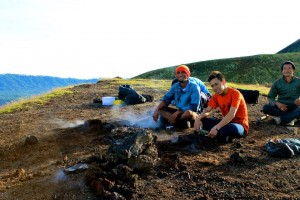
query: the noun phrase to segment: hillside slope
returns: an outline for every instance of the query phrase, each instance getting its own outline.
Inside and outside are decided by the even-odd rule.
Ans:
[[[0,106],[8,102],[22,98],[30,97],[30,96],[47,92],[55,88],[62,87],[84,83],[96,83],[98,79],[84,79],[66,78],[62,78],[47,76],[33,76],[29,75],[9,74],[0,74]]]
[[[269,84],[273,82],[275,78],[281,77],[280,66],[284,61],[289,60],[293,61],[296,66],[300,66],[300,53],[284,53],[280,54],[258,55],[242,57],[222,59],[205,61],[190,63],[185,64],[190,68],[192,76],[199,78],[205,82],[210,72],[214,70],[218,70],[222,72],[225,76],[227,81],[231,82],[253,84]],[[178,66],[170,67],[159,69],[144,73],[133,78],[160,79],[173,79],[175,76],[175,68]],[[299,72],[296,71],[296,76],[299,76]]]

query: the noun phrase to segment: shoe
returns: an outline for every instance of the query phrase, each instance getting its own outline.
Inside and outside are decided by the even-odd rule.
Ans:
[[[158,128],[161,129],[166,129],[166,127],[170,125],[166,119],[160,116],[158,120]]]
[[[177,127],[183,129],[187,129],[191,128],[191,124],[190,121],[186,120],[181,120],[177,123]]]
[[[225,140],[227,143],[233,143],[234,139],[233,137],[229,136],[227,136]]]
[[[294,126],[295,122],[295,120],[293,120],[291,121],[285,125],[289,126]]]
[[[273,117],[274,120],[277,125],[278,125],[282,122],[281,121],[280,117]]]

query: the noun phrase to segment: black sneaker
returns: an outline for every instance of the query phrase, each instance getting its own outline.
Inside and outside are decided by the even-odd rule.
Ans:
[[[159,125],[159,129],[167,129],[165,128],[171,124],[169,123],[168,122],[165,118],[164,118],[160,116],[158,120]]]
[[[234,140],[235,139],[231,136],[227,136],[225,140],[227,143],[232,143]]]
[[[187,129],[191,128],[191,122],[187,120],[181,120],[179,121],[175,124],[176,129],[177,128],[183,129]]]

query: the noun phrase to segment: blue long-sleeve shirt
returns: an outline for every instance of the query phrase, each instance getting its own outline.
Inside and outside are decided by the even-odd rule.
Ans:
[[[200,87],[200,91],[210,96],[211,96],[210,92],[209,91],[203,82],[199,79],[195,77],[189,77],[189,80],[194,83],[195,83]],[[174,79],[172,82],[172,85],[175,83],[179,82],[178,79]]]
[[[199,79],[194,77],[189,77],[189,79],[190,81],[195,83],[200,87],[200,91],[206,94],[210,94],[209,90],[207,88],[203,82]]]
[[[175,99],[175,106],[179,109],[184,110],[182,111],[191,110],[195,112],[199,111],[200,105],[200,88],[196,83],[189,80],[188,81],[186,86],[183,90],[179,82],[173,84],[169,91],[164,95],[163,100],[164,101],[169,105],[173,99],[174,101]]]

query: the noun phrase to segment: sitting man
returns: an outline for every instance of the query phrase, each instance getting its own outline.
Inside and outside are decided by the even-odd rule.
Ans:
[[[221,72],[217,71],[212,71],[208,78],[208,82],[209,82],[212,88],[214,93],[209,102],[207,107],[197,118],[194,125],[195,131],[197,131],[203,128],[204,130],[209,131],[207,136],[211,138],[215,138],[220,141],[224,142],[226,141],[230,141],[234,138],[238,138],[244,136],[249,130],[247,106],[245,102],[244,98],[241,93],[237,90],[229,87],[227,87],[224,76]],[[222,114],[223,118],[221,119],[211,118],[207,118],[212,110],[218,108]]]
[[[200,97],[201,102],[200,105],[200,109],[198,110],[202,111],[207,107],[207,103],[208,103],[211,97],[211,95],[209,91],[205,85],[200,79],[193,77],[189,77],[189,81],[190,81],[197,84],[200,88],[200,95],[201,99]],[[180,81],[176,78],[172,81],[172,85]]]
[[[300,98],[299,100],[300,94],[300,79],[294,75],[295,71],[295,66],[292,62],[288,61],[283,63],[281,67],[282,77],[274,82],[269,92],[268,96],[269,104],[264,105],[262,111],[266,114],[270,114],[268,115],[274,116],[274,119],[277,124],[287,124],[285,125],[293,126],[296,118],[300,117]]]
[[[176,70],[176,78],[180,81],[174,84],[173,84],[169,91],[164,95],[163,99],[159,105],[158,105],[153,114],[153,120],[157,121],[160,115],[162,121],[168,121],[172,125],[177,125],[182,128],[190,128],[191,122],[193,123],[197,116],[197,113],[200,107],[200,90],[199,86],[195,83],[189,81],[190,71],[188,67],[184,65],[179,65]],[[176,108],[168,107],[172,100],[175,100],[175,104]]]

